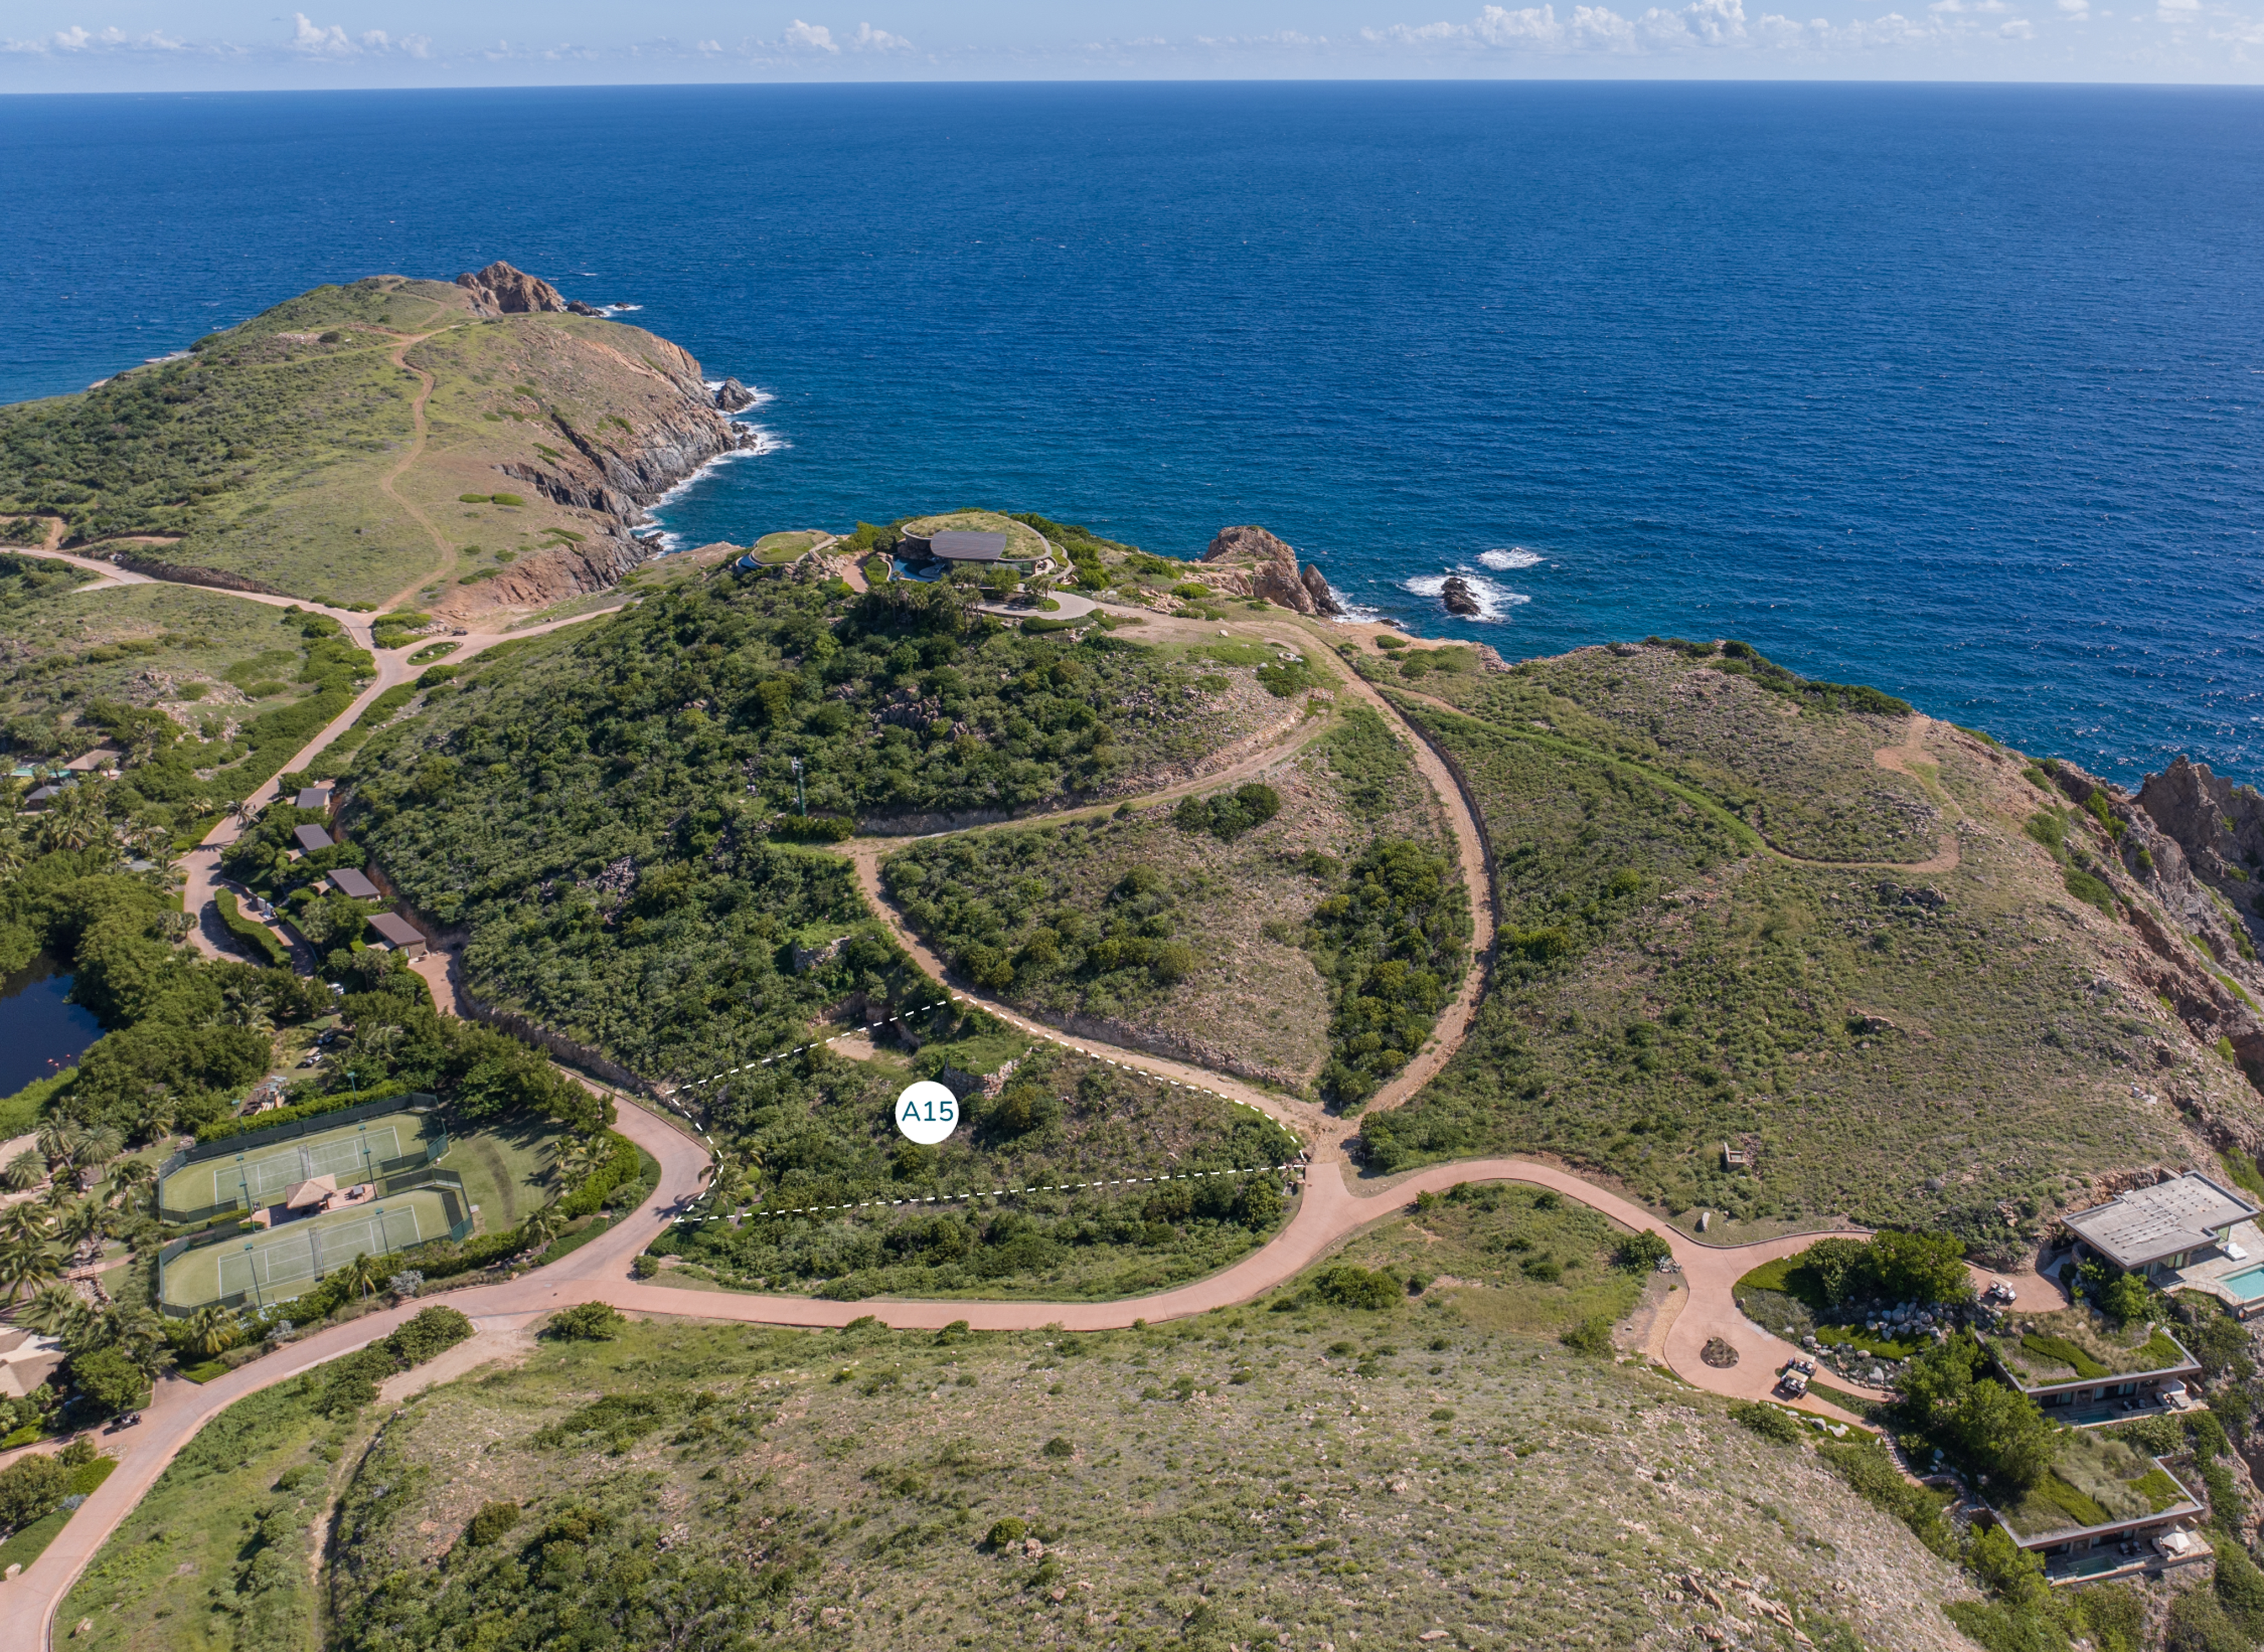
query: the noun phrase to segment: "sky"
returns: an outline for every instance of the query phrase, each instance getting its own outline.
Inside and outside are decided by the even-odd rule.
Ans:
[[[276,11],[257,0],[10,0],[0,11],[0,93],[822,81],[1549,77],[2264,83],[2264,0],[1699,0],[1645,6],[1630,0],[1471,6],[1466,0],[1085,0],[1073,6],[1028,0],[854,0],[856,11],[827,10],[829,0],[795,0],[784,8],[727,0],[647,0],[630,5],[557,0],[537,5],[484,0],[303,0],[312,11]]]

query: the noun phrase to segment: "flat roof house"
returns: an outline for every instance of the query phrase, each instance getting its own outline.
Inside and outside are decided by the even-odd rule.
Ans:
[[[381,893],[372,880],[360,871],[349,867],[340,867],[328,874],[330,884],[340,894],[357,899],[381,899]]]
[[[310,853],[334,846],[334,840],[323,827],[312,824],[302,824],[294,829],[294,837],[301,850]]]
[[[2078,1428],[2107,1424],[2183,1402],[2188,1383],[2201,1377],[2201,1364],[2166,1330],[2151,1322],[2111,1329],[2079,1308],[2049,1314],[2011,1315],[1979,1337],[2004,1380],[2038,1403],[2052,1419]]]
[[[2093,1433],[2064,1434],[2050,1470],[2036,1487],[2025,1492],[1995,1492],[1986,1500],[1989,1512],[2018,1546],[2042,1557],[2048,1583],[2059,1587],[2145,1573],[2158,1574],[2211,1557],[2213,1551],[2193,1531],[2206,1514],[2201,1503],[2159,1459],[2148,1458],[2127,1443]]]
[[[931,556],[952,562],[993,563],[1007,561],[1008,537],[1005,533],[969,530],[947,530],[932,533],[925,543]]]
[[[2258,1216],[2260,1207],[2243,1195],[2202,1174],[2190,1172],[2151,1186],[2133,1189],[2104,1204],[2064,1216],[2060,1221],[2082,1244],[2126,1271],[2151,1274],[2185,1268],[2202,1252],[2230,1243],[2232,1227]]]
[[[368,919],[370,927],[385,942],[400,951],[411,960],[423,957],[429,948],[426,938],[408,921],[393,913],[381,913]]]

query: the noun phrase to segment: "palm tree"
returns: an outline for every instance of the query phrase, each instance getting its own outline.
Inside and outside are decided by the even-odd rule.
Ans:
[[[34,1137],[36,1146],[53,1171],[59,1171],[66,1164],[75,1162],[86,1134],[77,1123],[68,1119],[52,1119],[40,1127]]]
[[[533,1248],[545,1248],[555,1237],[564,1224],[565,1219],[557,1200],[544,1205],[523,1224],[522,1232]]]
[[[58,1214],[68,1207],[79,1195],[77,1172],[67,1163],[38,1196],[38,1200],[51,1211]]]
[[[105,1207],[93,1199],[86,1199],[71,1205],[62,1212],[56,1224],[57,1235],[74,1250],[83,1248],[91,1241],[97,1241],[105,1234],[108,1223],[108,1213]]]
[[[35,1289],[18,1315],[20,1323],[36,1331],[53,1337],[62,1337],[88,1315],[84,1301],[69,1284],[55,1279]]]
[[[347,1271],[347,1285],[357,1295],[365,1299],[374,1293],[381,1282],[380,1269],[366,1251],[358,1254]]]
[[[216,1357],[240,1340],[241,1326],[233,1315],[216,1305],[208,1305],[199,1309],[185,1322],[185,1339],[192,1349],[209,1359]]]
[[[156,1180],[156,1168],[144,1159],[127,1159],[117,1164],[112,1174],[112,1195],[121,1206],[130,1204],[134,1192],[146,1185],[154,1186]]]
[[[27,1148],[9,1161],[4,1170],[0,1171],[0,1185],[11,1192],[29,1192],[48,1177],[46,1162],[35,1148]]]
[[[122,1150],[123,1138],[116,1129],[105,1124],[93,1127],[83,1133],[70,1156],[73,1163],[82,1167],[98,1167],[105,1165]]]
[[[45,1281],[54,1278],[60,1271],[58,1263],[44,1244],[32,1241],[17,1241],[0,1250],[0,1303],[12,1305],[19,1296],[30,1293]]]
[[[19,1201],[0,1214],[0,1241],[7,1243],[43,1243],[49,1236],[49,1221],[47,1214],[36,1201]]]
[[[399,1025],[378,1025],[358,1030],[351,1045],[349,1058],[357,1068],[369,1067],[382,1071],[389,1069],[390,1058],[404,1035]]]
[[[146,1373],[153,1373],[163,1361],[166,1339],[163,1322],[146,1307],[115,1302],[103,1310],[89,1328],[92,1347],[113,1346]]]

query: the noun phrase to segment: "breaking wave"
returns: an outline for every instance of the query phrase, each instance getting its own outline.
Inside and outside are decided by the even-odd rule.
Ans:
[[[1502,623],[1514,608],[1529,602],[1531,597],[1513,591],[1463,565],[1446,574],[1411,577],[1400,582],[1397,588],[1411,594],[1435,600],[1441,598],[1448,577],[1458,575],[1469,590],[1479,608],[1478,615],[1467,617],[1484,623]]]
[[[1479,554],[1477,560],[1480,565],[1498,571],[1510,571],[1536,566],[1543,560],[1539,554],[1520,547],[1513,547],[1488,549]]]

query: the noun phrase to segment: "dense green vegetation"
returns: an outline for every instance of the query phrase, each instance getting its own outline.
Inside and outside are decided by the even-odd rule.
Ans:
[[[843,861],[769,841],[798,822],[794,761],[801,760],[810,815],[1025,808],[1101,786],[1230,737],[1178,666],[1145,650],[1093,637],[1081,643],[1024,638],[969,612],[963,595],[937,587],[890,585],[862,599],[792,575],[758,570],[657,597],[589,634],[570,632],[526,646],[503,670],[490,655],[469,668],[439,708],[372,737],[355,759],[348,826],[420,912],[472,931],[463,959],[475,992],[517,1008],[656,1078],[686,1081],[788,1045],[803,1018],[852,994],[901,1005],[916,989],[900,956],[870,922]],[[846,949],[796,975],[789,946],[845,937]]]
[[[695,1220],[663,1236],[652,1248],[723,1284],[857,1300],[875,1294],[1099,1296],[1134,1294],[1213,1271],[1268,1238],[1284,1214],[1278,1168],[1295,1156],[1295,1140],[1254,1111],[1006,1034],[982,1015],[968,1015],[908,1067],[899,1059],[845,1060],[822,1051],[733,1078],[708,1105],[709,1123],[728,1142],[726,1166],[700,1216],[752,1207],[742,1222]],[[891,1126],[889,1101],[911,1075],[950,1071],[965,1094],[969,1126],[934,1149],[905,1142]],[[1088,1182],[1104,1185],[998,1199],[962,1196],[1004,1187],[1049,1189]],[[987,1098],[954,1062],[998,1072],[999,1093]]]

